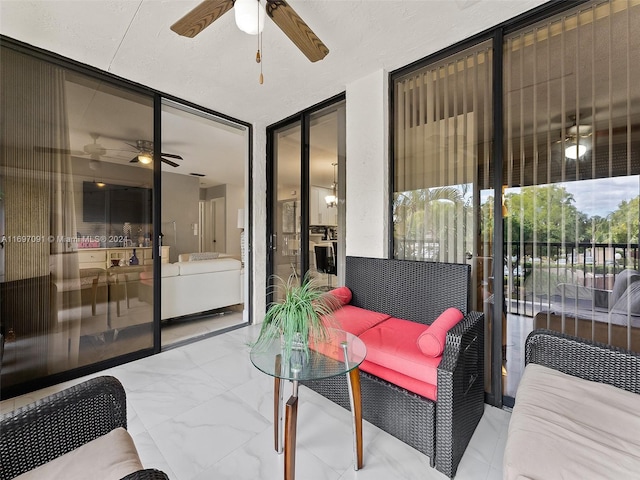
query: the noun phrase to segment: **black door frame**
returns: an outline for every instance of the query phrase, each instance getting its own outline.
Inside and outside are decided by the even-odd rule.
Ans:
[[[267,163],[266,168],[267,187],[266,192],[266,215],[267,219],[266,232],[267,257],[266,261],[267,309],[273,301],[273,293],[272,282],[274,273],[275,249],[277,240],[275,236],[275,218],[274,214],[277,203],[277,193],[276,157],[274,137],[277,131],[282,128],[299,124],[301,128],[300,150],[301,166],[300,191],[301,209],[301,228],[300,245],[309,245],[309,194],[310,190],[309,175],[310,121],[311,116],[319,111],[346,100],[346,94],[343,92],[267,127],[266,132],[267,139],[266,158]],[[308,271],[309,265],[309,253],[308,248],[300,248],[300,260],[302,272]]]

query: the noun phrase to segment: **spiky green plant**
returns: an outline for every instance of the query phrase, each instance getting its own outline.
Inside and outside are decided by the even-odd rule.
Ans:
[[[270,304],[264,319],[259,336],[253,346],[257,349],[266,347],[275,339],[282,338],[284,351],[290,353],[293,347],[298,341],[302,341],[302,349],[308,354],[309,338],[318,343],[328,339],[328,329],[334,325],[333,316],[333,311],[340,307],[340,302],[335,296],[327,292],[322,291],[317,283],[307,274],[300,283],[297,275],[292,275],[285,281],[280,277],[274,276],[276,281],[273,288],[278,291],[277,299],[282,297],[281,301]]]

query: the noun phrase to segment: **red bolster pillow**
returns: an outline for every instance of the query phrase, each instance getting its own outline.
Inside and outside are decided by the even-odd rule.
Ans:
[[[437,357],[441,356],[444,350],[446,339],[446,335],[448,331],[463,319],[463,315],[461,311],[456,308],[448,308],[417,338],[417,345],[423,354],[430,357]]]
[[[342,306],[349,304],[352,298],[352,293],[350,289],[346,286],[342,286],[334,289],[328,292],[338,299]]]

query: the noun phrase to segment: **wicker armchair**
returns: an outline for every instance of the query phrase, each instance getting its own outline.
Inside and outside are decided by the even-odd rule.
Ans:
[[[611,385],[633,393],[640,394],[640,354],[620,348],[544,329],[536,329],[528,335],[525,345],[525,364],[533,363],[545,366],[579,378]]]
[[[406,390],[361,370],[361,382],[363,418],[430,457],[431,465],[449,477],[454,477],[461,458],[484,411],[483,365],[484,331],[484,314],[469,311],[470,265],[352,257],[346,257],[345,284],[352,292],[351,305],[430,325],[447,307],[456,307],[465,314],[465,318],[448,333],[442,360],[438,368],[438,398],[436,402]],[[341,376],[315,382],[303,383],[346,409],[350,408],[346,379]]]
[[[9,413],[0,416],[0,456],[2,463],[0,470],[0,480],[8,480],[44,464],[120,427],[126,428],[126,397],[123,387],[115,377],[103,376],[89,380]],[[146,469],[128,475],[122,480],[169,480],[165,473],[152,469]],[[87,477],[92,476],[91,472],[87,472]]]

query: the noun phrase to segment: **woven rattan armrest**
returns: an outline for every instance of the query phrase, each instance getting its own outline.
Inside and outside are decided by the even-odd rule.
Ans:
[[[159,470],[153,469],[147,469],[132,473],[121,479],[122,480],[169,480],[169,477],[163,472]]]
[[[438,368],[438,396],[436,406],[436,468],[450,477],[454,476],[461,458],[484,411],[483,356],[484,334],[484,314],[479,312],[469,312],[461,322],[448,332],[442,360]]]
[[[0,417],[0,457],[2,461],[0,472],[0,480],[10,479],[46,463],[105,434],[118,427],[126,428],[126,397],[123,387],[115,377],[101,376],[87,381],[8,413]]]
[[[539,329],[530,333],[525,344],[525,364],[535,363],[581,378],[611,385],[631,392],[640,394],[640,354],[619,348],[543,329]]]

